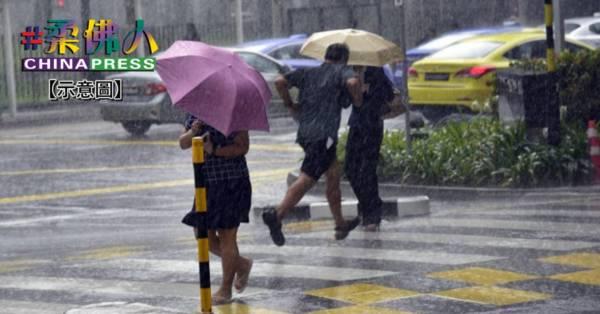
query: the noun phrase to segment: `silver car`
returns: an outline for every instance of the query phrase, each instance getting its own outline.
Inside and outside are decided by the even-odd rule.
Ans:
[[[576,39],[591,45],[596,48],[600,48],[600,12],[595,14],[591,17],[585,17],[566,19],[565,22],[565,33],[569,35],[569,37]]]
[[[127,72],[109,76],[108,79],[122,79],[123,89],[123,101],[106,103],[101,105],[101,114],[104,120],[122,124],[123,128],[131,134],[138,136],[145,134],[153,124],[176,123],[183,123],[185,116],[184,112],[173,106],[164,84],[156,72]],[[288,72],[289,67],[272,58],[261,53],[232,48],[245,62],[261,73],[271,89],[273,96],[268,112],[268,117],[273,118],[288,115],[287,111],[275,88],[274,82],[278,75]]]

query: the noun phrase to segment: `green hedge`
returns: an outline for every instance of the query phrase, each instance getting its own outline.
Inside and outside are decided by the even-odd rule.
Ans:
[[[469,122],[451,123],[441,128],[431,130],[428,138],[414,141],[412,155],[407,153],[404,133],[400,131],[386,132],[380,153],[381,157],[378,170],[381,181],[411,184],[454,186],[523,187],[542,187],[587,184],[593,176],[593,167],[589,160],[585,130],[578,126],[562,127],[562,144],[558,147],[529,143],[525,137],[525,130],[522,126],[512,127],[505,126],[496,120],[488,117],[478,117]],[[338,155],[343,162],[346,136],[341,136]]]
[[[566,120],[584,124],[589,120],[600,120],[600,50],[596,50],[591,52],[571,53],[563,53],[559,61],[560,85],[560,90],[561,104],[567,107],[567,113]]]
[[[570,123],[577,123],[583,125],[587,124],[587,120],[600,120],[600,50],[589,51],[585,50],[577,53],[567,52],[562,52],[558,62],[557,71],[559,75],[560,101],[561,105],[567,109],[565,119]],[[538,72],[546,72],[546,64],[544,59],[528,59],[511,63],[512,68]]]

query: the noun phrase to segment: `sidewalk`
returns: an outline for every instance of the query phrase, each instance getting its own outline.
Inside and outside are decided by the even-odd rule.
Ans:
[[[34,124],[39,125],[45,125],[65,122],[78,121],[88,121],[101,119],[100,112],[100,104],[95,102],[88,102],[84,103],[62,103],[52,104],[42,107],[25,108],[17,112],[16,116],[11,117],[8,110],[1,113],[0,120],[0,129],[5,128],[11,128]]]

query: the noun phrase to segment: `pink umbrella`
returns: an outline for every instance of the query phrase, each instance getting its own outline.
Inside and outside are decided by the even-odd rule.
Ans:
[[[258,130],[269,131],[267,116],[267,107],[272,96],[269,88],[262,75],[243,61],[239,56],[228,50],[193,41],[176,41],[172,46],[158,56],[156,70],[163,81],[174,105],[189,113],[227,135],[235,131],[250,130]]]

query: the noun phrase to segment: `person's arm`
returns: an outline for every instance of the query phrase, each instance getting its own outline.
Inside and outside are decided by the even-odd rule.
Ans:
[[[349,78],[346,82],[346,87],[352,98],[352,102],[354,106],[359,107],[362,105],[363,101],[363,97],[362,84],[358,78],[356,77],[351,77],[353,78]]]
[[[240,156],[246,155],[249,149],[249,136],[247,131],[241,131],[236,134],[233,144],[215,148],[212,143],[208,135],[205,139],[205,143],[204,148],[206,153],[211,154],[218,157],[229,158],[234,158]]]
[[[285,77],[280,75],[277,79],[276,78],[275,84],[277,91],[282,99],[285,107],[292,111],[296,111],[299,109],[298,108],[297,104],[294,104],[289,91],[289,86],[288,81]]]
[[[202,124],[199,120],[195,120],[191,125],[191,127],[183,133],[181,134],[179,138],[179,142],[180,148],[184,150],[190,148],[192,145],[192,139],[196,136],[202,125]]]

